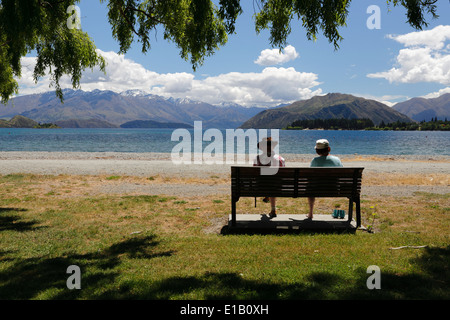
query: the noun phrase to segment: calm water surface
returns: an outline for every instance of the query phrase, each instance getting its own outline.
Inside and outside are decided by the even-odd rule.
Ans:
[[[173,129],[18,129],[0,128],[0,151],[55,151],[78,152],[147,152],[170,153],[173,147],[179,144],[181,140],[171,141]],[[329,140],[334,154],[351,154],[355,153],[369,155],[450,155],[449,143],[450,139],[450,132],[412,131],[403,132],[387,131],[343,131],[321,130],[293,131],[279,130],[280,141],[279,150],[280,154],[287,153],[308,154],[312,152],[316,140],[324,138]],[[192,141],[194,140],[194,130],[189,130]],[[208,146],[212,142],[204,141],[203,146]],[[226,136],[225,130],[221,130],[224,140]]]

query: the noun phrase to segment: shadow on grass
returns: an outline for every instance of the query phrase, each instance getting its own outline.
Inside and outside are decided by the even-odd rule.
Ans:
[[[314,273],[310,275],[310,279],[316,279],[314,286],[303,284],[274,283],[262,280],[254,280],[244,279],[241,275],[234,273],[207,273],[198,277],[173,277],[154,283],[147,289],[143,295],[144,299],[159,299],[166,300],[185,296],[189,296],[193,293],[201,297],[201,299],[214,300],[267,300],[290,299],[321,299],[327,296],[325,291],[334,286],[341,279],[338,276],[324,273]]]
[[[354,271],[356,276],[349,278],[340,274],[338,269],[335,273],[321,272],[312,272],[300,281],[293,279],[283,282],[277,282],[266,280],[250,280],[237,273],[224,272],[206,273],[194,276],[174,276],[156,281],[146,280],[127,273],[126,265],[132,263],[134,259],[146,259],[151,267],[151,259],[158,257],[171,257],[173,252],[160,250],[154,235],[129,239],[115,244],[99,252],[83,254],[76,254],[54,258],[38,258],[9,260],[10,267],[0,272],[0,299],[29,299],[36,298],[40,292],[48,292],[44,299],[184,299],[191,297],[195,299],[256,299],[260,300],[319,299],[450,299],[450,277],[448,263],[450,256],[450,246],[446,248],[427,248],[420,257],[411,261],[419,272],[402,275],[381,271],[381,290],[369,290],[365,284],[369,275],[361,268]],[[68,290],[65,282],[69,276],[66,272],[68,265],[77,264],[82,270],[81,290]]]
[[[450,296],[450,245],[445,248],[426,248],[424,254],[417,258],[410,261],[416,268],[422,272],[421,275],[414,274],[400,275],[392,274],[382,275],[382,280],[385,284],[385,288],[395,294],[408,299],[444,299],[448,300]]]
[[[7,207],[5,208],[0,208],[0,231],[11,230],[20,232],[29,231],[41,228],[41,227],[34,226],[40,222],[35,220],[29,221],[20,221],[23,219],[16,213],[28,211],[27,209],[19,208],[11,208]]]
[[[294,228],[291,226],[282,225],[284,226],[281,228],[242,228],[230,227],[227,225],[222,227],[219,233],[226,236],[229,235],[274,235],[297,234],[356,234],[356,228],[347,228],[349,229],[339,228],[334,229],[332,228],[325,228],[321,229],[319,228],[312,229],[302,228]],[[291,224],[295,227],[295,222]]]
[[[355,280],[347,279],[337,273],[317,272],[311,272],[302,283],[277,283],[261,280],[248,280],[235,273],[209,273],[196,277],[172,277],[152,284],[139,296],[128,295],[120,298],[171,299],[196,293],[205,299],[250,299],[265,300],[326,299],[444,299],[450,298],[449,273],[448,263],[450,256],[450,246],[444,249],[438,248],[427,249],[421,257],[413,261],[421,271],[421,274],[415,273],[404,276],[391,273],[381,273],[381,290],[368,290],[366,283],[369,274],[364,270],[360,269],[355,271],[358,275]]]
[[[109,293],[102,288],[116,287],[115,282],[122,272],[118,270],[123,258],[128,259],[150,259],[163,256],[171,256],[173,252],[169,251],[160,252],[156,248],[159,242],[152,236],[133,238],[114,244],[108,248],[98,252],[82,254],[73,254],[62,257],[50,258],[44,258],[14,259],[8,258],[8,252],[3,252],[5,257],[1,257],[0,262],[7,261],[13,265],[0,272],[0,299],[32,299],[42,292],[50,292],[43,299],[88,299],[109,298]],[[67,268],[71,265],[78,265],[81,270],[81,290],[68,290],[66,281],[72,275],[67,273]],[[118,288],[118,292],[113,291],[118,294],[122,289]]]
[[[311,272],[303,282],[289,282],[277,283],[261,280],[250,280],[236,273],[206,273],[199,276],[173,277],[149,284],[140,290],[140,294],[136,295],[128,293],[115,295],[112,291],[109,296],[115,296],[119,299],[180,299],[194,295],[203,299],[249,299],[263,300],[328,299],[428,299],[450,299],[449,269],[448,264],[450,256],[450,246],[444,249],[440,248],[427,248],[421,257],[412,261],[421,272],[402,275],[381,272],[381,289],[368,289],[366,283],[369,276],[364,269],[355,270],[356,278],[348,279],[340,275],[337,269],[336,273],[320,272]]]

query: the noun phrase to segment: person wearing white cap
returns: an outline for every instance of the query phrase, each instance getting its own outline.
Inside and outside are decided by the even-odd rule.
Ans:
[[[262,150],[262,154],[258,155],[254,160],[253,166],[268,166],[276,168],[281,167],[285,167],[285,159],[276,153],[274,149],[279,142],[275,141],[270,137],[266,137],[261,140],[257,145],[258,149]],[[271,205],[271,211],[269,214],[269,218],[276,218],[276,197],[266,197],[262,199],[266,203],[270,201]]]
[[[331,150],[330,145],[328,140],[324,139],[321,139],[316,141],[316,143],[315,148],[316,152],[319,156],[314,158],[311,163],[309,167],[341,167],[343,166],[340,159],[338,157],[329,155],[329,154]]]
[[[329,154],[331,150],[330,145],[328,140],[324,139],[316,140],[315,148],[316,152],[319,156],[314,158],[311,162],[310,167],[343,167],[341,160],[337,157]],[[307,217],[309,219],[313,219],[313,212],[315,201],[315,197],[308,198],[309,206],[309,213]]]

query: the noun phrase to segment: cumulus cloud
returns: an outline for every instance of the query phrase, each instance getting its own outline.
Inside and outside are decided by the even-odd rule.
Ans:
[[[264,69],[261,73],[245,73],[233,72],[213,77],[209,77],[203,80],[194,80],[192,89],[190,93],[192,99],[198,97],[202,100],[209,103],[216,104],[224,101],[237,103],[243,105],[265,105],[274,106],[279,104],[303,99],[307,99],[322,93],[321,88],[314,90],[312,89],[320,84],[317,80],[317,75],[313,73],[298,72],[293,68],[281,68],[269,67]]]
[[[359,97],[363,97],[363,98],[377,101],[391,107],[400,101],[403,101],[408,99],[408,97],[403,95],[386,95],[378,96],[370,94],[360,93],[353,93],[352,95]]]
[[[450,39],[450,25],[440,25],[430,30],[426,30],[422,31],[414,32],[402,35],[388,35],[387,37],[396,41],[408,47],[415,46],[425,46],[437,50],[443,49],[445,42]]]
[[[450,25],[444,26],[442,25],[430,30],[414,32],[399,36],[389,35],[388,37],[404,45],[406,48],[400,50],[396,60],[398,65],[386,71],[368,74],[368,78],[382,78],[388,80],[391,84],[392,82],[405,83],[432,82],[446,85],[450,84]]]
[[[97,89],[121,92],[132,89],[138,89],[150,93],[166,97],[185,98],[215,104],[219,104],[223,102],[232,102],[247,106],[257,105],[262,106],[275,106],[282,103],[286,103],[309,98],[322,93],[321,88],[316,88],[319,84],[317,74],[297,71],[293,68],[269,67],[258,73],[248,73],[232,72],[215,76],[208,76],[200,80],[196,79],[194,75],[189,73],[172,73],[160,74],[147,69],[142,65],[114,52],[104,52],[98,49],[98,53],[104,57],[107,63],[105,74],[97,68],[85,71],[81,80],[81,90],[90,91]],[[37,58],[27,57],[22,60],[23,69],[22,78],[18,79],[20,94],[28,94],[49,91],[50,80],[48,76],[42,78],[36,85],[32,79],[32,73]],[[60,83],[62,88],[72,88],[69,77],[64,76]]]
[[[261,52],[259,57],[254,62],[259,65],[266,66],[270,66],[283,64],[289,61],[296,59],[299,55],[294,46],[289,45],[281,51],[281,53],[279,49],[266,49]]]
[[[159,74],[149,70],[140,64],[114,52],[105,52],[98,50],[99,54],[103,56],[107,63],[106,74],[98,70],[94,70],[94,72],[87,71],[84,73],[81,85],[83,90],[90,91],[96,89],[106,89],[111,91],[120,92],[132,89],[139,89],[144,91],[151,92],[152,88],[162,95],[166,92],[185,92],[190,90],[192,81],[194,77],[192,74],[184,73],[175,73]]]
[[[98,53],[105,58],[107,64],[106,69],[106,74],[97,68],[85,71],[80,82],[81,88],[86,91],[91,91],[96,89],[103,90],[109,90],[117,92],[122,92],[131,89],[140,89],[150,93],[153,86],[157,86],[156,90],[162,94],[166,90],[169,92],[184,92],[189,91],[194,75],[186,73],[179,73],[161,74],[148,70],[143,66],[114,52],[105,52],[97,49]],[[40,79],[37,84],[34,83],[32,75],[36,61],[36,57],[24,57],[22,60],[22,77],[18,79],[20,94],[27,94],[49,91],[50,82],[50,77],[46,76]],[[72,88],[69,76],[63,76],[60,81],[61,88]]]
[[[422,96],[422,98],[426,98],[427,99],[440,97],[440,96],[445,94],[450,93],[450,87],[446,87],[446,88],[441,89],[436,92],[433,92],[426,95]]]

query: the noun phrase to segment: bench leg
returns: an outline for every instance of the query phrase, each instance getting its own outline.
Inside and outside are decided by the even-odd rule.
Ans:
[[[348,222],[351,223],[353,216],[353,199],[351,198],[349,198],[349,202],[348,217]]]
[[[231,212],[232,216],[232,225],[233,227],[236,226],[236,205],[237,199],[236,201],[233,197],[231,201],[232,208]]]
[[[358,229],[360,226],[361,228],[361,219],[360,204],[360,200],[359,198],[355,201],[356,203],[356,219]]]

